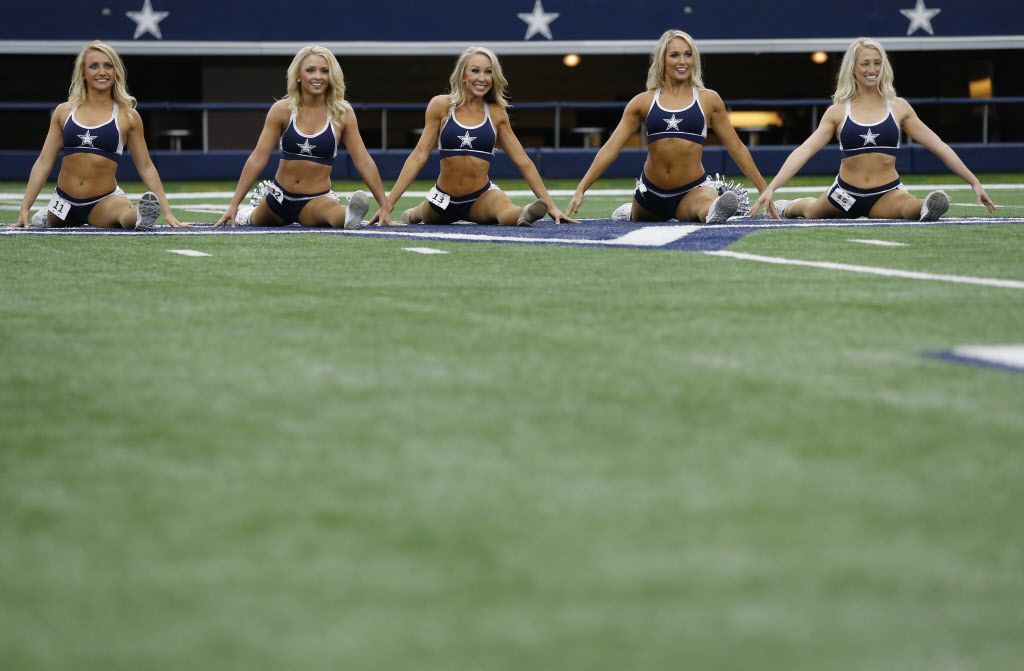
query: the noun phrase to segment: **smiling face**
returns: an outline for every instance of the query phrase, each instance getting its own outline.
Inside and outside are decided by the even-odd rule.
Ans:
[[[854,74],[858,87],[865,89],[876,89],[882,74],[883,64],[883,59],[881,53],[873,48],[858,48],[854,65]]]
[[[664,61],[666,82],[684,83],[690,79],[692,75],[694,62],[694,55],[692,47],[682,38],[677,37],[670,40],[666,48]]]
[[[467,61],[463,73],[463,82],[468,95],[473,97],[482,98],[490,91],[493,85],[493,67],[491,61],[486,55],[478,53],[472,55]]]
[[[300,90],[305,94],[316,96],[324,95],[330,83],[330,70],[327,60],[322,56],[315,54],[311,54],[302,60],[299,70],[299,78]]]
[[[114,63],[106,54],[99,50],[91,49],[86,52],[83,63],[83,76],[88,88],[101,92],[109,91],[114,86],[116,79],[116,72]]]

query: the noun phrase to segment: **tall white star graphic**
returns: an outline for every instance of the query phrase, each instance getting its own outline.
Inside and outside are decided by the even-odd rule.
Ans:
[[[308,138],[302,144],[298,144],[300,151],[300,155],[312,155],[312,150],[316,148],[316,146],[309,143]]]
[[[874,132],[869,128],[867,133],[859,136],[865,141],[863,146],[867,146],[868,144],[877,145],[875,140],[880,135],[872,133]]]
[[[145,33],[150,33],[158,39],[162,39],[162,35],[159,27],[160,22],[169,16],[170,12],[164,11],[154,11],[150,0],[144,0],[143,9],[137,12],[126,12],[127,17],[136,23],[136,28],[132,39],[137,39]]]
[[[550,23],[559,17],[559,13],[545,13],[541,0],[535,0],[535,4],[532,13],[517,13],[519,19],[527,23],[527,30],[523,39],[528,40],[533,36],[539,33],[549,40],[554,39],[550,29]]]
[[[941,9],[930,9],[926,8],[924,0],[916,0],[916,4],[914,9],[901,9],[900,11],[910,22],[906,34],[909,36],[920,28],[924,30],[930,35],[935,35],[931,23],[931,19],[941,12]]]
[[[478,138],[469,136],[469,131],[467,130],[464,136],[457,136],[461,141],[460,147],[473,147],[472,142]]]
[[[85,135],[77,135],[81,140],[80,147],[90,147],[95,148],[93,144],[93,140],[98,136],[91,135],[90,131],[87,129]]]
[[[684,119],[677,119],[673,113],[671,117],[665,120],[667,126],[666,130],[679,130],[679,123]]]

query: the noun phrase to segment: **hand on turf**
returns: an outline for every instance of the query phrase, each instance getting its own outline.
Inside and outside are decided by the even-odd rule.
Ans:
[[[227,210],[218,220],[214,225],[214,228],[221,227],[230,222],[232,228],[236,228],[237,206],[230,206]]]
[[[20,211],[16,222],[7,226],[7,228],[15,229],[16,228],[27,228],[28,226],[29,217],[27,213]]]
[[[984,205],[990,213],[994,213],[997,207],[980,184],[973,187],[977,202]]]
[[[583,193],[579,191],[575,192],[566,209],[566,214],[570,217],[574,216],[579,208],[583,200]]]
[[[557,206],[549,210],[548,215],[553,219],[556,224],[565,223],[577,224],[581,223],[562,212]]]
[[[371,221],[371,223],[377,223],[385,226],[396,225],[396,222],[392,221],[391,216],[391,206],[389,202],[385,202],[380,208]]]
[[[164,212],[164,218],[167,224],[173,228],[178,228],[189,227],[189,224],[185,223],[181,223],[170,211]]]
[[[776,220],[781,218],[774,205],[773,198],[773,189],[765,189],[765,191],[761,192],[758,197],[751,206],[750,216],[757,214],[761,207],[764,206],[767,214]]]

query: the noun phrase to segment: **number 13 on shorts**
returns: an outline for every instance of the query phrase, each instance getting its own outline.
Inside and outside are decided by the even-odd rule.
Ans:
[[[442,192],[435,186],[427,193],[427,200],[443,210],[446,209],[450,201],[450,195]]]

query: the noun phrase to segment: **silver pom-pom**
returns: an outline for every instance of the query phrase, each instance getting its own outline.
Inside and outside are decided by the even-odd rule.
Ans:
[[[738,201],[738,206],[734,216],[745,216],[749,215],[751,207],[748,190],[744,186],[734,181],[726,181],[726,178],[717,173],[712,180],[711,184],[717,191],[719,195],[728,190],[733,192],[737,195]]]
[[[255,185],[250,194],[250,203],[253,207],[257,207],[261,201],[268,192],[270,187],[273,183],[272,180],[263,180]]]

